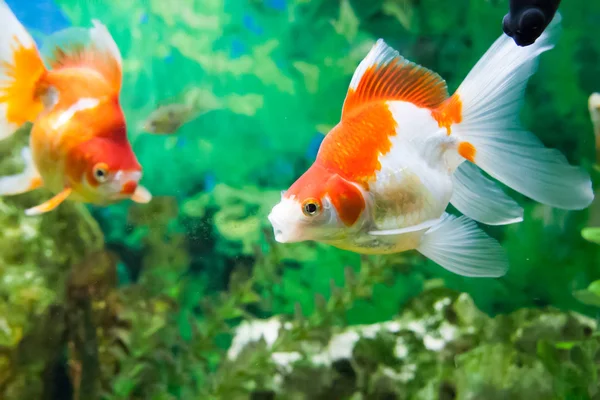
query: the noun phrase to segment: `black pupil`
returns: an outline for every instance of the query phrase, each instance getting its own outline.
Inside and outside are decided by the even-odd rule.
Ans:
[[[305,208],[308,214],[314,214],[317,210],[317,205],[314,203],[310,203],[306,204]]]
[[[96,171],[96,175],[99,177],[104,177],[105,174],[104,171],[99,169],[99,170]]]

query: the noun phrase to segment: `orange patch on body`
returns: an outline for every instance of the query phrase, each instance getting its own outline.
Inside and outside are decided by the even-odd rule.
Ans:
[[[46,70],[35,46],[27,47],[23,46],[17,38],[13,37],[16,44],[13,48],[13,62],[0,62],[0,67],[9,79],[0,82],[0,102],[7,105],[6,117],[7,121],[16,125],[21,125],[28,121],[33,121],[43,109],[43,105],[39,96],[40,95],[39,84]]]
[[[436,109],[432,110],[432,114],[433,118],[437,121],[440,128],[445,127],[447,130],[447,134],[450,135],[451,133],[451,125],[459,123],[462,121],[462,102],[458,94],[454,94],[447,100]]]
[[[396,123],[390,110],[384,102],[375,102],[363,106],[360,111],[345,117],[323,140],[316,162],[325,168],[348,180],[368,187],[368,181],[374,177],[376,172],[382,168],[378,157],[390,152],[392,144],[389,137],[396,135]]]
[[[462,157],[471,162],[473,163],[476,161],[474,161],[476,153],[476,149],[475,148],[471,143],[467,142],[460,142],[458,146],[458,152]]]
[[[91,69],[87,68],[59,68],[48,71],[44,80],[46,85],[50,86],[57,90],[60,94],[58,98],[58,108],[65,110],[71,106],[81,98],[85,97],[98,99],[113,98],[118,102],[117,95],[114,88],[111,85],[102,75]]]

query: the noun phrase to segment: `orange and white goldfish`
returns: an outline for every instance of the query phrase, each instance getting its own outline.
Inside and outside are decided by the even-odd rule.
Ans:
[[[47,68],[33,40],[4,1],[0,0],[0,22],[4,29],[0,43],[0,140],[9,137],[24,123],[32,122],[29,147],[23,149],[22,154],[26,167],[21,174],[0,178],[0,195],[14,195],[45,187],[55,194],[51,199],[26,211],[29,216],[53,210],[66,199],[100,205],[106,205],[127,198],[146,204],[151,198],[150,193],[138,183],[142,175],[142,169],[127,138],[125,119],[119,101],[122,77],[122,61],[119,49],[105,26],[95,20],[89,32],[89,41],[86,45],[74,44],[56,48]]]
[[[464,276],[499,277],[508,270],[508,259],[500,244],[481,230],[474,220],[493,226],[523,221],[523,209],[480,170],[517,191],[539,202],[562,209],[584,209],[594,198],[590,177],[583,169],[570,165],[559,151],[545,148],[538,138],[520,126],[518,116],[527,81],[537,68],[539,55],[553,47],[560,25],[558,17],[535,44],[519,48],[509,36],[502,35],[476,64],[453,95],[449,96],[446,83],[439,75],[406,59],[380,39],[361,62],[352,77],[342,111],[341,120],[324,138],[314,163],[282,196],[269,215],[276,240],[283,243],[310,240],[365,254],[389,254],[415,249],[444,268]],[[465,215],[457,218],[445,212],[449,202]]]

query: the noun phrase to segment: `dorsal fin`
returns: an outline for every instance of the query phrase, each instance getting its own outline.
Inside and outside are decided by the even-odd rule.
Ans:
[[[44,41],[43,53],[49,53],[48,47],[52,47],[51,54],[48,58],[48,63],[51,68],[85,67],[95,70],[103,76],[118,93],[121,87],[122,73],[122,59],[118,48],[112,37],[105,26],[97,20],[92,20],[93,27],[89,29],[81,28],[70,28],[57,32]]]
[[[342,118],[362,105],[377,100],[393,100],[410,102],[420,107],[434,108],[448,98],[448,93],[446,83],[438,74],[405,59],[395,50],[387,44],[380,38],[357,68],[352,78],[342,111]]]

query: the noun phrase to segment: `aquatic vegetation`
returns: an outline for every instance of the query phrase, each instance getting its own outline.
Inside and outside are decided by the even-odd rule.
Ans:
[[[374,398],[456,399],[477,398],[493,399],[508,396],[512,399],[527,399],[533,397],[541,399],[590,398],[598,394],[597,378],[600,341],[593,333],[597,322],[583,316],[551,309],[523,309],[510,314],[491,318],[479,311],[470,297],[436,285],[432,285],[407,305],[398,317],[384,323],[337,328],[318,336],[301,321],[286,321],[274,316],[270,320],[245,322],[238,326],[235,337],[228,353],[227,381],[233,387],[237,381],[238,392],[267,393],[288,398],[340,398],[351,399]],[[257,376],[243,374],[257,363],[270,372]],[[224,392],[226,398],[235,398],[235,392]]]
[[[69,327],[66,302],[69,290],[69,278],[74,268],[90,253],[104,249],[103,235],[97,223],[83,205],[69,203],[56,212],[40,217],[28,217],[22,212],[25,208],[35,204],[47,195],[43,190],[0,200],[0,218],[2,222],[0,261],[0,368],[0,397],[8,399],[42,398],[42,393],[51,394],[54,383],[54,367],[62,362],[63,350],[61,346],[63,334]],[[23,167],[20,157],[19,145],[24,143],[30,129],[26,126],[0,147],[0,173],[12,173]]]
[[[597,307],[600,307],[600,279],[591,283],[586,289],[578,290],[573,293],[574,297],[579,301],[585,304]]]
[[[261,241],[264,229],[268,223],[266,218],[271,206],[279,196],[279,192],[260,190],[255,187],[243,187],[239,189],[232,188],[222,184],[217,184],[212,191],[200,194],[187,200],[183,204],[183,215],[192,218],[201,218],[210,213],[215,232],[223,239],[223,244],[240,243],[235,249],[230,249],[231,255],[252,255],[255,251],[255,246]]]

